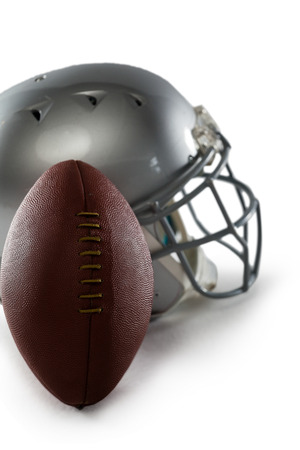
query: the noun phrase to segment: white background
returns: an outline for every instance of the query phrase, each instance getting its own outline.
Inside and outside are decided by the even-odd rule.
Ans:
[[[40,385],[21,358],[10,335],[2,310],[0,310],[0,359],[1,369],[0,392],[0,448],[60,449],[64,448],[147,449],[283,449],[300,449],[300,370],[299,366],[300,318],[299,271],[300,264],[299,227],[299,81],[300,77],[299,52],[300,35],[298,1],[257,0],[157,1],[36,1],[7,1],[1,8],[0,44],[1,54],[0,91],[37,74],[73,64],[92,62],[120,62],[142,67],[165,77],[194,105],[203,103],[214,116],[232,145],[231,164],[238,178],[248,183],[261,201],[264,230],[263,254],[260,278],[250,292],[238,298],[221,302],[194,300],[180,306],[173,314],[151,324],[142,346],[130,368],[116,389],[98,405],[79,411],[60,403]]]

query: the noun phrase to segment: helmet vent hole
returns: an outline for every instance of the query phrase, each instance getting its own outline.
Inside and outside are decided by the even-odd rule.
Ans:
[[[139,95],[131,93],[129,97],[129,100],[134,107],[141,107],[143,106],[145,102],[144,99],[139,96]]]
[[[88,96],[88,99],[90,103],[94,106],[98,105],[97,104],[97,100],[96,97],[92,96]]]
[[[137,105],[137,106],[141,107],[143,104],[141,100],[136,98],[135,101]]]
[[[48,77],[45,75],[41,75],[43,76],[39,76],[35,78],[35,82],[40,82],[46,79]]]
[[[34,109],[32,110],[31,111],[31,112],[35,119],[39,122],[41,119],[41,111],[37,110],[38,109]]]

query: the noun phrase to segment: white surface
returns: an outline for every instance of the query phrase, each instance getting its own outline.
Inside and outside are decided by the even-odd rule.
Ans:
[[[231,165],[237,177],[249,184],[261,201],[264,237],[260,278],[250,292],[236,299],[223,302],[191,301],[178,308],[172,315],[151,324],[145,340],[132,365],[116,389],[98,405],[79,411],[60,403],[41,386],[24,363],[12,340],[2,311],[0,311],[0,359],[1,363],[0,406],[1,444],[7,441],[6,448],[28,447],[32,449],[97,447],[109,449],[142,449],[163,448],[182,449],[299,449],[300,390],[299,345],[300,339],[299,250],[299,124],[299,46],[300,34],[296,1],[253,0],[249,2],[233,1],[153,1],[148,4],[140,1],[82,2],[53,1],[46,3],[28,0],[7,2],[1,9],[0,43],[1,49],[0,91],[36,74],[77,63],[96,62],[120,62],[144,67],[166,78],[195,105],[204,103],[232,144]]]

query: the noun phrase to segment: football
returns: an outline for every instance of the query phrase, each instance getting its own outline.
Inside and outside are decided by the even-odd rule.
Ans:
[[[71,160],[54,165],[42,175],[30,190],[15,215],[6,239],[1,266],[0,278],[3,308],[13,337],[23,357],[40,382],[55,396],[64,403],[80,408],[96,403],[108,395],[118,383],[132,361],[145,335],[150,319],[153,294],[153,272],[150,253],[140,226],[130,206],[115,186],[98,170],[84,162]]]

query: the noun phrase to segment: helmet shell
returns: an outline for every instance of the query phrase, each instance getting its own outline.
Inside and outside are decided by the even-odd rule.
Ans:
[[[145,70],[125,65],[111,64],[90,64],[70,67],[58,70],[32,78],[11,88],[0,95],[0,222],[1,230],[0,245],[1,253],[8,227],[17,208],[28,191],[43,172],[56,163],[70,159],[82,160],[102,171],[118,188],[131,205],[147,199],[155,191],[165,186],[182,172],[189,163],[189,156],[195,152],[191,135],[196,119],[194,109],[172,85],[160,77]]]

